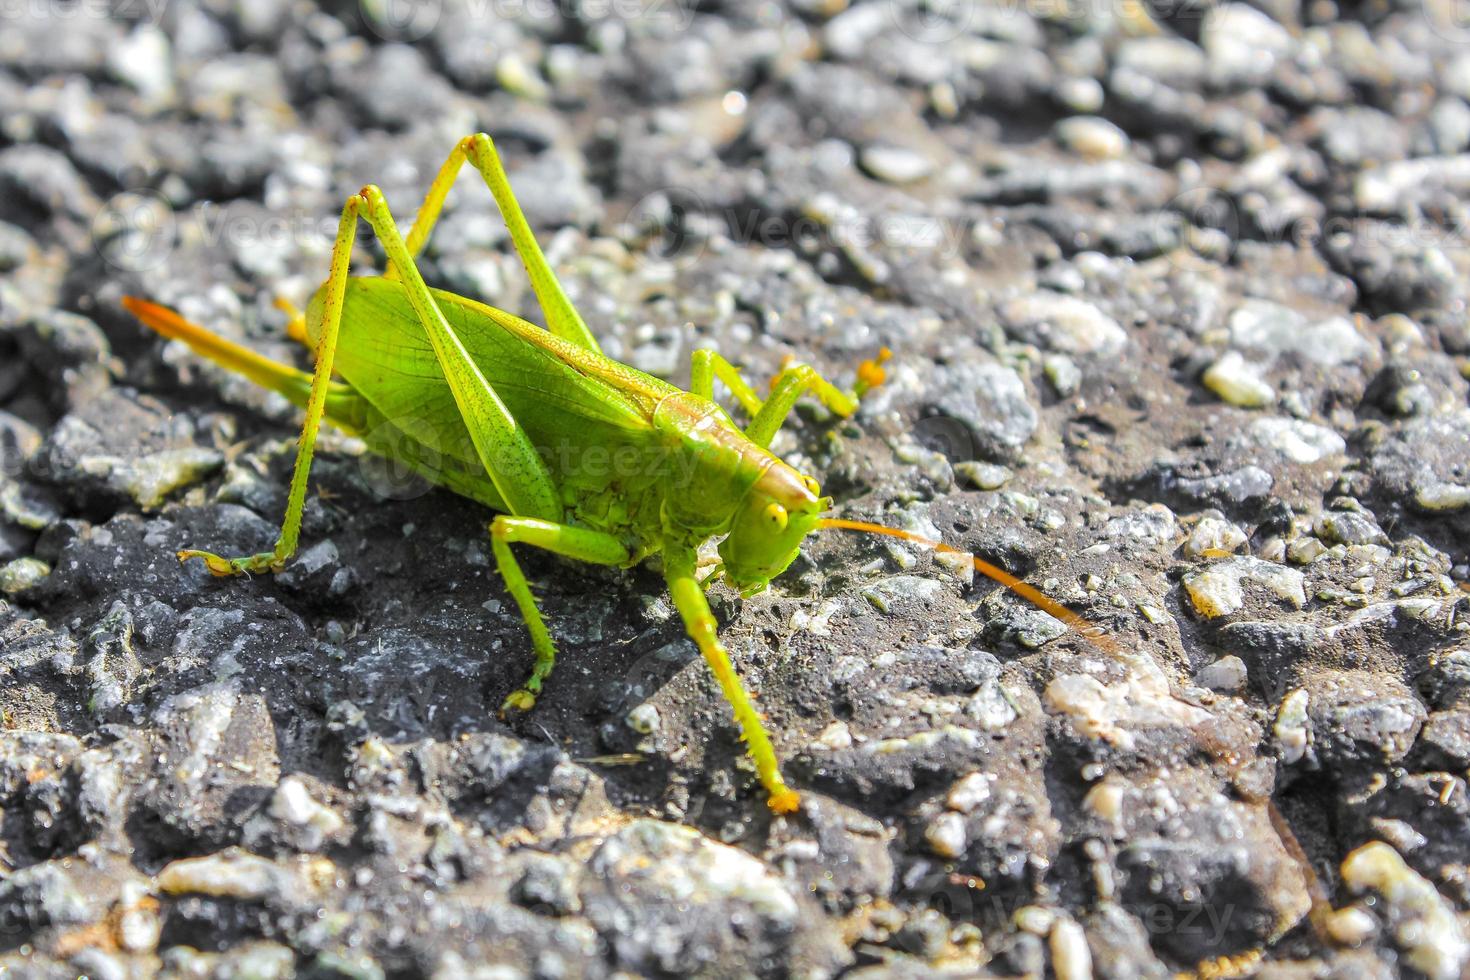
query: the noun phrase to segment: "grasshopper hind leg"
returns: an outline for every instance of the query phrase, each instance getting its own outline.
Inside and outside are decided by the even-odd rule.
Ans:
[[[307,385],[302,379],[306,376],[210,335],[168,311],[137,299],[125,305],[141,319],[163,335],[182,339],[202,353],[305,405],[305,417],[291,480],[286,510],[276,543],[269,552],[230,558],[193,548],[177,552],[181,561],[200,558],[215,577],[280,570],[298,546],[311,462],[320,425],[328,414],[329,396],[348,390],[330,380],[361,200],[355,195],[344,205],[332,253],[321,335],[317,344],[315,369]]]
[[[457,144],[434,179],[405,241],[407,256],[410,260],[422,251],[441,213],[448,194],[466,160],[476,168],[492,194],[509,230],[514,247],[522,262],[551,332],[588,350],[600,352],[599,344],[566,295],[544,255],[515,196],[492,139],[484,132],[465,137]],[[402,267],[397,259],[391,259],[385,275],[395,279]]]

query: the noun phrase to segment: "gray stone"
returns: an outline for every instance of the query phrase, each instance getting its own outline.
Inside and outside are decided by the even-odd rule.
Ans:
[[[955,461],[985,458],[1002,461],[1015,460],[1037,428],[1039,417],[1029,399],[1025,386],[1015,372],[999,364],[967,359],[936,371],[935,383],[927,396],[928,405],[959,426],[947,426],[932,420],[924,426],[931,433],[944,436],[940,441],[947,456]]]

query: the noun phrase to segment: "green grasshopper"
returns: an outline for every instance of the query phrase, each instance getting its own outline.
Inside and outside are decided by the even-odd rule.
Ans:
[[[601,566],[630,566],[658,552],[673,603],[727,698],[774,812],[792,812],[800,798],[783,780],[773,746],[720,638],[704,590],[719,575],[745,598],[760,592],[795,560],[805,536],[822,525],[919,538],[879,526],[822,518],[832,504],[815,481],[775,457],[767,448],[799,398],[810,391],[837,416],[852,416],[864,391],[882,382],[886,350],[860,366],[853,391],[841,391],[806,364],[786,365],[761,399],[733,365],[711,349],[693,352],[690,392],[608,358],[566,296],[532,234],[489,136],[478,133],[459,142],[437,174],[406,238],[401,237],[381,190],[368,184],[344,205],[325,281],[287,329],[315,350],[315,371],[310,375],[225,340],[153,303],[127,296],[123,305],[146,325],[305,407],[305,420],[278,540],[270,552],[233,558],[193,549],[177,552],[181,561],[198,558],[217,576],[280,570],[297,549],[313,448],[323,419],[439,485],[501,512],[489,526],[495,561],[529,631],[536,661],[528,679],[502,703],[502,713],[530,710],[555,664],[555,645],[510,546],[521,543]],[[548,325],[544,329],[498,309],[426,285],[415,263],[466,160],[478,169],[498,204]],[[353,277],[349,269],[359,218],[366,219],[385,251],[388,266],[380,277]],[[743,432],[712,398],[717,378],[751,417]],[[720,534],[720,566],[702,581],[697,577],[697,549]],[[600,459],[631,461],[623,466],[574,465],[594,446]],[[1048,610],[1074,622],[1075,615],[1043,598]],[[977,561],[981,572],[1009,577]]]

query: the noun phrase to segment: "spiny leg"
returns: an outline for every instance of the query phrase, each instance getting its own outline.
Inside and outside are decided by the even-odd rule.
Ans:
[[[695,576],[696,553],[686,546],[666,546],[664,557],[665,574],[672,598],[685,624],[687,631],[696,644],[719,684],[726,700],[731,706],[759,778],[769,794],[768,804],[775,813],[792,813],[800,806],[799,795],[786,785],[781,775],[777,757],[760,718],[732,665],[727,651],[718,636],[718,625],[710,609],[701,584]]]
[[[235,558],[225,558],[206,551],[186,549],[177,553],[182,562],[194,557],[202,559],[212,574],[219,576],[279,570],[296,550],[304,508],[308,477],[316,439],[332,383],[331,374],[341,320],[361,198],[354,196],[344,204],[333,249],[323,309],[322,329],[315,355],[316,360],[288,496],[286,511],[277,541],[272,551]]]
[[[434,348],[481,461],[500,495],[512,512],[551,518],[561,516],[560,498],[546,465],[449,327],[405,247],[379,188],[370,185],[346,201],[339,224],[324,301],[322,329],[316,351],[316,362],[284,518],[276,546],[269,552],[229,559],[204,551],[188,549],[178,552],[181,560],[198,557],[218,576],[279,570],[297,549],[312,455],[328,395],[333,386],[331,379],[358,216],[368,221],[404,278],[404,288]]]
[[[431,342],[459,412],[488,476],[513,516],[499,516],[492,525],[492,546],[498,565],[530,631],[536,654],[536,665],[525,686],[506,700],[504,708],[529,708],[554,662],[554,646],[527,583],[509,548],[511,540],[534,544],[585,561],[619,565],[630,558],[625,548],[613,537],[586,530],[568,527],[555,522],[562,514],[560,495],[545,463],[447,322],[400,235],[380,189],[370,184],[359,193],[363,217],[375,231],[390,261],[394,262],[414,311]]]
[[[487,134],[481,133],[462,138],[439,170],[418,212],[406,240],[406,252],[413,258],[420,253],[441,213],[446,198],[467,159],[475,165],[491,192],[510,232],[514,246],[523,263],[551,333],[595,352],[601,352],[600,345],[570,302],[545,257],[515,197],[493,142]],[[391,261],[386,274],[390,277],[398,276],[398,262]]]
[[[492,550],[508,591],[516,602],[530,634],[535,655],[534,669],[522,687],[508,696],[501,706],[502,715],[513,710],[527,711],[532,707],[555,663],[555,647],[524,574],[513,556],[510,545],[518,543],[535,546],[575,560],[604,565],[625,565],[632,556],[617,538],[604,533],[543,520],[501,515],[491,524]]]
[[[843,392],[807,364],[789,364],[773,379],[771,392],[763,401],[740,374],[739,370],[716,352],[705,349],[694,351],[691,373],[691,391],[704,397],[712,397],[713,381],[717,378],[728,387],[752,419],[744,432],[756,444],[766,449],[800,397],[810,390],[831,411],[842,417],[849,417],[857,410],[859,398],[885,379],[881,364],[891,356],[885,347],[875,359],[863,362],[858,368],[858,379],[851,393]]]

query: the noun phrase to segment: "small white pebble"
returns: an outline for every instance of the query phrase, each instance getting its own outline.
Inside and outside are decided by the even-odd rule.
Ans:
[[[1247,667],[1240,657],[1232,655],[1226,655],[1200,669],[1196,676],[1196,681],[1200,686],[1225,693],[1236,693],[1244,689],[1248,681]]]
[[[1114,823],[1122,817],[1125,795],[1123,786],[1113,781],[1104,781],[1092,787],[1083,799],[1083,807],[1102,819]]]
[[[1289,764],[1297,762],[1304,758],[1310,743],[1310,722],[1308,717],[1309,695],[1305,689],[1298,688],[1288,693],[1281,703],[1273,729],[1273,733],[1280,748],[1281,760]]]
[[[1196,524],[1184,546],[1184,552],[1187,557],[1196,558],[1204,556],[1216,557],[1237,551],[1246,544],[1247,538],[1244,532],[1231,522],[1216,517],[1205,517]]]
[[[846,723],[840,720],[835,720],[826,726],[818,735],[815,740],[815,745],[826,750],[833,751],[849,748],[853,745],[853,739],[850,731]]]
[[[1322,554],[1326,552],[1327,548],[1320,540],[1312,536],[1303,536],[1295,539],[1287,545],[1285,555],[1287,560],[1295,564],[1305,565],[1309,564]]]
[[[1121,158],[1127,154],[1131,141],[1122,129],[1108,120],[1093,116],[1076,116],[1060,120],[1054,128],[1054,134],[1060,144],[1087,158],[1095,160],[1111,160]]]
[[[633,708],[626,717],[625,722],[630,729],[640,734],[651,734],[659,730],[661,723],[659,712],[655,706],[645,702]]]
[[[1204,385],[1227,403],[1241,407],[1256,408],[1268,406],[1275,402],[1278,393],[1261,377],[1256,367],[1246,361],[1238,351],[1227,351],[1204,372],[1201,379]]]
[[[1331,912],[1325,923],[1328,935],[1338,944],[1349,947],[1357,947],[1371,938],[1377,931],[1377,921],[1370,912],[1360,906],[1355,905]]]
[[[1090,950],[1083,928],[1073,919],[1059,916],[1051,931],[1049,939],[1053,970],[1057,980],[1091,980],[1093,972]]]
[[[1057,919],[1057,913],[1053,910],[1039,905],[1028,905],[1017,910],[1013,918],[1014,922],[1018,929],[1038,936],[1050,933]]]
[[[990,797],[990,777],[980,772],[971,772],[960,779],[952,786],[946,798],[946,804],[950,809],[967,814]]]
[[[945,811],[934,818],[925,830],[925,839],[931,852],[942,858],[953,859],[961,857],[965,853],[967,837],[964,817],[960,814],[952,811]]]

